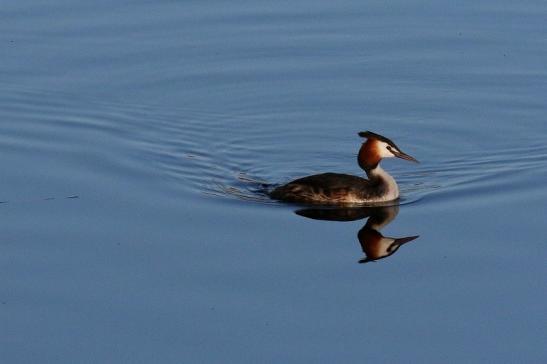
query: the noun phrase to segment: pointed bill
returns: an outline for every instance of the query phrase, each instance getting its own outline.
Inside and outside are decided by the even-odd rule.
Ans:
[[[399,158],[417,163],[419,163],[419,161],[413,157],[403,152],[393,149],[391,149],[391,151],[394,155],[395,156]]]

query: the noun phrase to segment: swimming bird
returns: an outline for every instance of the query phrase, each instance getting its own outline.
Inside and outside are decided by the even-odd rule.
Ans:
[[[368,179],[352,175],[335,173],[326,173],[308,176],[294,180],[271,191],[270,195],[272,199],[291,202],[314,203],[330,205],[349,204],[381,204],[399,199],[399,188],[394,178],[381,168],[380,161],[384,158],[395,157],[414,162],[418,162],[415,158],[403,152],[388,138],[369,131],[357,133],[361,137],[366,138],[359,151],[357,158],[358,164],[365,172]]]

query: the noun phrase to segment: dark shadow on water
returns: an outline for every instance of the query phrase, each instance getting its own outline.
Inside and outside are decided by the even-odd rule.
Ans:
[[[380,231],[382,229],[396,218],[399,210],[399,205],[394,206],[374,207],[337,208],[307,208],[296,210],[295,214],[308,218],[317,220],[340,221],[353,221],[368,218],[365,224],[359,231],[357,235],[360,244],[365,257],[359,260],[359,263],[365,263],[382,259],[389,257],[395,253],[401,246],[418,238],[418,235],[398,238],[388,237],[383,236]]]

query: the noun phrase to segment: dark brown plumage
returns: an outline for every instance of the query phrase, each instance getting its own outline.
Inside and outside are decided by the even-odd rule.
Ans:
[[[373,181],[353,175],[333,173],[325,173],[297,179],[285,185],[283,185],[273,190],[270,195],[273,199],[277,199],[292,202],[319,203],[328,203],[332,204],[347,203],[360,203],[364,201],[376,199],[384,193],[381,181]]]

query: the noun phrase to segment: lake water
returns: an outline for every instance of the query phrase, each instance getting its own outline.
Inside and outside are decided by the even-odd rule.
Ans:
[[[180,363],[545,362],[547,358],[547,224],[547,25],[547,4],[543,1],[338,1],[263,2],[175,1],[6,1],[0,7],[0,135],[1,193],[0,356],[5,363]],[[395,159],[382,164],[398,180],[402,193],[401,206],[380,210],[320,211],[269,201],[260,190],[260,183],[278,184],[300,176],[327,171],[362,174],[354,159],[361,142],[356,133],[367,129],[384,134],[422,162],[418,165]],[[383,236],[410,240],[390,256],[374,255],[373,239]]]

